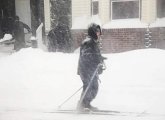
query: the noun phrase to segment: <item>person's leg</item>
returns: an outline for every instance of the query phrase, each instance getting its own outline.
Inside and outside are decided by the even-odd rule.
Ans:
[[[83,109],[88,107],[90,102],[89,98],[90,100],[90,90],[91,92],[90,87],[88,90],[85,95],[84,97],[84,92],[85,92],[88,86],[90,81],[89,79],[90,78],[86,76],[81,74],[80,72],[80,76],[83,84],[83,90],[81,94],[80,100],[78,102],[77,109],[79,110],[83,110]]]
[[[99,77],[95,76],[90,88],[90,98],[89,100],[88,98],[89,102],[88,108],[92,110],[97,110],[97,107],[93,107],[91,104],[91,103],[93,100],[93,98],[94,100],[97,95],[98,91],[98,86],[99,86],[98,82],[98,78]]]
[[[83,92],[82,92],[80,100],[83,99],[82,102],[83,103],[79,103],[80,109],[88,108],[91,109],[97,109],[97,108],[90,105],[91,101],[95,98],[98,92],[98,78],[96,75],[92,81],[91,83],[89,77],[85,79],[84,78],[82,75],[81,77],[83,84]],[[90,84],[90,85],[87,92],[86,91],[84,98],[81,97],[84,95],[84,93],[86,90],[89,84]]]
[[[90,98],[91,102],[97,95],[99,86],[98,82],[98,78],[99,77],[95,76],[93,82],[91,86],[91,100]]]

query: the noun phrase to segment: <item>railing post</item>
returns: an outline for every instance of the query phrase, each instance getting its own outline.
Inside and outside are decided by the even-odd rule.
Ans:
[[[44,44],[43,46],[42,34],[42,30],[43,24],[42,22],[38,28],[37,27],[36,34],[37,44],[38,48],[43,49]]]
[[[31,47],[33,48],[37,48],[38,46],[37,40],[36,37],[33,36],[30,38],[31,42]]]

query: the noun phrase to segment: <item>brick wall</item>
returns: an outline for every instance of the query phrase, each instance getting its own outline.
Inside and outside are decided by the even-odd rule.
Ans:
[[[140,49],[144,47],[144,42],[143,44],[144,37],[144,33],[145,29],[111,29],[109,30],[103,30],[103,38],[102,36],[103,42],[102,40],[103,46],[103,51],[107,53],[110,52],[120,52],[136,49]]]
[[[103,47],[102,49],[103,53],[115,53],[127,51],[131,50],[142,49],[146,48],[145,45],[145,37],[146,29],[144,28],[124,28],[122,29],[103,29],[102,42]],[[152,39],[150,48],[158,48],[165,49],[165,28],[152,28],[149,30],[153,33],[151,33]],[[73,46],[75,49],[78,48],[81,43],[81,41],[85,38],[86,34],[86,30],[72,30]]]
[[[85,38],[87,34],[87,31],[85,30],[81,30],[75,29],[77,30],[73,30],[71,31],[73,43],[72,41],[73,46],[72,44],[73,47],[73,50],[77,49],[81,44],[81,43]]]
[[[155,47],[154,45],[155,48],[165,49],[165,27],[163,28],[152,28],[151,30],[152,34],[152,38],[155,43]]]

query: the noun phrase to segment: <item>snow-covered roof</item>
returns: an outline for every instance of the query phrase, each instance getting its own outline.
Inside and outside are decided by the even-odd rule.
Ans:
[[[96,16],[93,16],[90,18],[86,16],[83,16],[75,18],[73,24],[72,29],[87,29],[88,25],[93,22],[102,26],[103,29],[107,29],[122,28],[144,28],[148,27],[149,23],[145,23],[141,21],[139,20],[141,19],[126,19],[112,20],[109,22],[105,24],[102,24],[100,19],[98,15],[94,15]],[[158,19],[154,22],[150,24],[150,27],[165,27],[165,18],[160,18],[162,19]]]
[[[147,26],[147,24],[146,23],[142,23],[139,19],[122,19],[118,20],[113,20],[108,23],[104,25],[103,26],[102,28],[106,29],[121,28],[146,28]]]
[[[165,18],[158,18],[156,21],[150,24],[150,27],[165,27]]]

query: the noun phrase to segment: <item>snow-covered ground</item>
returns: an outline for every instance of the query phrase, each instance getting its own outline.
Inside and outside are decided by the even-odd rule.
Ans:
[[[112,54],[104,54],[109,59],[105,61],[107,68],[100,77],[101,81],[99,88],[99,92],[96,98],[91,104],[101,109],[105,109],[129,113],[139,113],[137,114],[132,114],[124,116],[109,116],[66,114],[45,113],[47,112],[57,110],[59,105],[83,85],[77,73],[77,66],[79,54],[75,53],[70,54],[64,53],[52,53],[44,52],[39,49],[26,48],[16,53],[9,55],[0,54],[0,120],[87,120],[85,119],[92,120],[165,120],[165,56],[165,50],[155,49],[144,49]],[[81,90],[60,108],[62,109],[75,109],[81,93]]]
[[[3,38],[1,40],[0,38],[0,43],[6,41],[7,40],[11,40],[12,39],[12,35],[10,34],[5,34]]]

